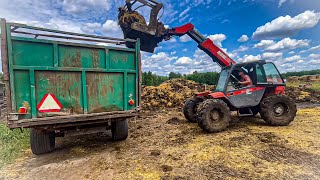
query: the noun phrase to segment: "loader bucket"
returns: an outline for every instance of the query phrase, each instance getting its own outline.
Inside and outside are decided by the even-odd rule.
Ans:
[[[135,11],[131,12],[127,12],[124,8],[119,8],[118,22],[123,32],[124,36],[124,38],[135,39],[140,39],[140,47],[141,51],[143,51],[153,53],[158,44],[159,43],[163,41],[165,32],[166,30],[163,24],[160,22],[157,23],[157,27],[153,28],[148,26],[144,17],[137,12]],[[136,44],[128,42],[127,41],[126,46],[129,48],[134,48]]]

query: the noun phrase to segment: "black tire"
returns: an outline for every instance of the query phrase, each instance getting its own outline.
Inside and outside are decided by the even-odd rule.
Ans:
[[[121,120],[115,121],[111,123],[112,139],[112,140],[117,141],[119,141],[126,140],[128,136],[128,121],[126,118],[125,120]]]
[[[259,112],[260,111],[259,108],[255,107],[253,108],[251,108],[252,113],[253,113],[252,117],[255,117]]]
[[[260,107],[261,111],[260,112],[261,118],[265,120],[269,125],[276,126],[286,126],[290,124],[294,119],[296,115],[297,109],[296,105],[293,99],[285,95],[274,95],[267,97],[260,103]]]
[[[197,118],[199,127],[203,129],[206,132],[210,133],[214,133],[222,131],[226,129],[229,125],[229,124],[231,117],[230,110],[228,106],[224,101],[217,99],[209,99],[198,105],[197,113]]]
[[[55,146],[55,132],[51,132],[44,130],[31,128],[30,131],[30,143],[31,149],[33,154],[38,155],[51,152],[54,150]]]
[[[186,101],[183,109],[183,113],[186,119],[190,122],[195,123],[197,122],[196,113],[198,105],[202,102],[203,102],[203,99],[201,98],[194,97],[190,99],[189,99]]]

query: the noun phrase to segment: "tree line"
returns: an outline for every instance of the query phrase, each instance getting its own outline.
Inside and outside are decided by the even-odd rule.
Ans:
[[[297,76],[312,75],[316,75],[320,74],[320,69],[316,69],[318,70],[303,71],[295,72],[290,72],[284,73],[282,74],[283,78],[286,78],[290,76]]]
[[[211,72],[203,73],[194,72],[193,74],[182,74],[178,73],[170,72],[168,76],[161,76],[154,74],[153,73],[149,71],[150,72],[143,72],[142,75],[142,85],[151,86],[157,86],[164,82],[165,81],[172,79],[179,78],[183,78],[183,79],[195,81],[195,82],[203,84],[213,85],[217,83],[219,77],[219,73],[215,72]]]
[[[182,74],[178,73],[170,72],[168,76],[161,76],[154,74],[153,73],[149,71],[150,72],[143,72],[142,75],[142,85],[151,86],[157,86],[164,82],[165,81],[176,78],[181,78],[194,81],[201,84],[215,85],[217,82],[219,78],[219,73],[215,72],[211,72],[201,73],[195,72],[192,74]],[[283,78],[286,78],[290,76],[296,76],[313,75],[320,74],[320,69],[316,70],[305,71],[293,72],[282,73]]]

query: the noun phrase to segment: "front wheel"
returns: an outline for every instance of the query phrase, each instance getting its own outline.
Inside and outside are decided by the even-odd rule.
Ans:
[[[229,125],[229,124],[231,117],[230,110],[226,103],[224,101],[217,99],[209,99],[198,105],[197,113],[197,118],[199,127],[203,129],[206,132],[210,133],[214,133],[222,131],[226,129]]]
[[[273,96],[266,97],[260,104],[260,110],[261,108],[260,114],[263,120],[264,119],[269,125],[276,126],[286,126],[290,124],[294,119],[296,115],[297,109],[296,105],[293,99],[285,95],[271,95]]]
[[[203,102],[203,99],[202,98],[194,97],[190,99],[189,99],[186,101],[183,109],[183,113],[185,117],[188,121],[193,123],[197,122],[196,115],[197,108],[199,104],[199,103]]]

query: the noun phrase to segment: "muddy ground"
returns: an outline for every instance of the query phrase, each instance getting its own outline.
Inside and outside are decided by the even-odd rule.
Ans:
[[[58,139],[56,152],[39,156],[32,155],[29,151],[15,163],[6,167],[0,174],[3,179],[236,179],[320,179],[320,107],[310,109],[300,109],[296,119],[289,127],[269,127],[259,118],[233,119],[232,123],[228,130],[217,134],[204,134],[196,124],[187,123],[179,109],[175,110],[145,113],[139,118],[130,122],[130,136],[128,140],[121,142],[111,142],[109,134],[82,136]]]

